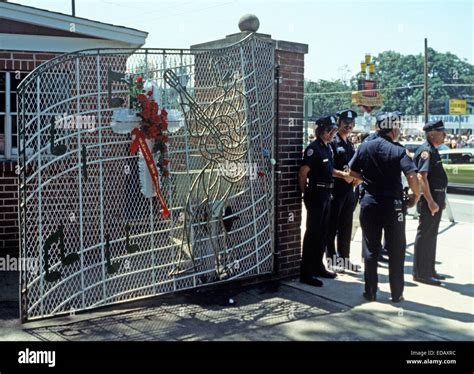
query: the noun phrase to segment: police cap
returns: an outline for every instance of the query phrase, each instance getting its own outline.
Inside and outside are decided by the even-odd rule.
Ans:
[[[433,120],[435,121],[430,121],[424,125],[423,129],[425,132],[434,131],[446,131],[446,129],[442,120]]]
[[[331,130],[337,128],[337,125],[335,116],[330,115],[332,116],[327,116],[321,117],[316,120],[316,125],[319,127],[325,128],[329,130]]]
[[[345,110],[337,113],[337,117],[338,116],[340,120],[347,122],[352,121],[354,121],[357,116],[357,114],[355,111],[351,110]]]

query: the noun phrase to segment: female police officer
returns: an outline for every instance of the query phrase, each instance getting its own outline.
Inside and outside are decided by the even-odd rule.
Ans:
[[[356,198],[353,187],[358,184],[354,178],[350,177],[344,180],[339,178],[334,181],[334,187],[332,192],[333,198],[331,203],[327,249],[327,256],[330,258],[334,268],[336,268],[336,263],[342,258],[343,268],[356,271],[360,271],[359,267],[349,262],[353,214],[356,203]],[[348,164],[355,152],[353,144],[348,138],[354,126],[357,113],[351,110],[345,110],[338,113],[338,131],[331,144],[334,154],[334,169],[348,172]],[[337,254],[339,258],[336,257],[336,250],[335,241],[337,241]]]
[[[407,154],[405,148],[396,141],[400,134],[401,116],[399,112],[379,114],[376,119],[379,137],[373,140],[361,144],[349,165],[352,176],[363,180],[364,195],[361,201],[360,221],[362,229],[363,240],[362,244],[365,264],[365,291],[363,295],[368,301],[376,301],[376,296],[378,279],[377,272],[377,261],[381,245],[381,238],[383,229],[389,256],[389,279],[393,303],[403,300],[404,278],[404,264],[406,244],[405,227],[405,215],[403,201],[401,178],[401,171],[405,173],[409,185],[414,194],[410,196],[408,207],[416,205],[420,194],[416,166]]]
[[[336,278],[336,273],[327,271],[323,263],[323,258],[326,245],[331,197],[331,189],[333,188],[333,153],[330,144],[337,129],[335,116],[320,117],[316,122],[316,140],[306,148],[302,164],[299,173],[299,186],[304,195],[304,201],[307,211],[306,231],[304,237],[300,281],[309,285],[321,287],[323,283],[317,277]],[[334,175],[343,178],[350,175],[346,172],[337,171]]]

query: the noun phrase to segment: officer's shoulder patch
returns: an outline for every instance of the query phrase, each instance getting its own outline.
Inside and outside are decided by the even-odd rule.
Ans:
[[[314,154],[314,150],[311,148],[309,148],[306,152],[306,156],[309,157],[310,157]]]
[[[421,152],[420,157],[421,159],[426,160],[430,157],[428,156],[430,156],[428,151],[425,150]]]

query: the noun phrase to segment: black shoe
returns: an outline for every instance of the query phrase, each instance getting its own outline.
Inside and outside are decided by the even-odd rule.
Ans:
[[[433,278],[435,278],[439,280],[445,280],[446,278],[446,277],[435,272],[433,276]]]
[[[413,280],[417,282],[426,284],[431,285],[439,286],[441,285],[441,281],[439,279],[432,277],[428,278],[424,278],[416,277],[414,275]]]
[[[311,276],[309,277],[302,277],[300,278],[300,282],[306,284],[316,287],[322,287],[324,283],[315,276]]]
[[[363,297],[367,300],[371,302],[374,301],[376,301],[376,295],[374,294],[372,294],[365,292],[363,293]]]
[[[405,300],[403,296],[404,295],[397,297],[396,298],[392,297],[391,296],[390,301],[394,303],[398,303]]]
[[[324,270],[317,273],[316,272],[316,276],[324,278],[333,279],[337,277],[337,274],[326,270]]]

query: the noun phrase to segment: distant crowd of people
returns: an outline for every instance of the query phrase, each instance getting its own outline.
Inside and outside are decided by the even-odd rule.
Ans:
[[[445,140],[444,145],[451,149],[458,148],[474,148],[474,135],[469,136],[469,137],[465,135],[460,136],[456,135],[447,135]]]
[[[447,134],[444,143],[437,149],[445,149],[468,148],[474,148],[474,135],[469,135],[471,136],[463,135]],[[399,141],[402,142],[424,142],[425,140],[423,135],[401,135]],[[352,143],[356,146],[358,144],[362,143],[369,134],[362,132],[357,134],[353,134],[351,138]]]

